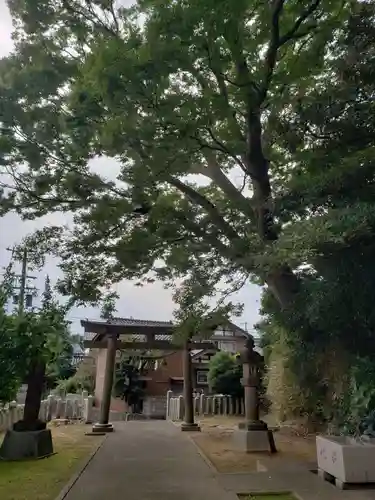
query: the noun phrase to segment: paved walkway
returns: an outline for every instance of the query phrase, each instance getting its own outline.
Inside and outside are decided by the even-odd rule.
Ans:
[[[325,482],[310,472],[290,463],[285,463],[282,468],[257,473],[227,474],[220,474],[206,463],[188,436],[171,423],[163,421],[135,421],[116,424],[116,432],[108,436],[104,443],[67,495],[63,500],[239,500],[236,494],[263,491],[294,491],[301,500],[375,500],[375,491],[342,491]]]
[[[116,424],[116,432],[108,436],[101,448],[67,495],[64,500],[117,500],[121,499],[132,500],[239,500],[234,494],[226,491],[218,483],[212,471],[198,453],[191,441],[172,424],[164,421],[135,421]]]

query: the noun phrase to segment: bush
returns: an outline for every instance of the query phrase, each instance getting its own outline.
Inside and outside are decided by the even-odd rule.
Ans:
[[[243,388],[240,381],[242,376],[242,366],[237,361],[234,355],[227,352],[218,352],[211,358],[209,366],[208,380],[211,391],[221,394],[230,395],[234,397],[243,397]]]
[[[60,395],[64,395],[68,393],[74,393],[72,394],[80,393],[85,390],[89,392],[89,393],[93,393],[94,389],[94,382],[93,378],[89,376],[82,377],[75,375],[67,379],[59,381],[56,388],[56,392]]]

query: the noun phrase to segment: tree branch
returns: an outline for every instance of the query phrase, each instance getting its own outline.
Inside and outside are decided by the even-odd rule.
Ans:
[[[320,4],[322,0],[314,0],[310,5],[310,6],[305,9],[301,15],[296,21],[292,28],[284,35],[280,39],[280,46],[297,36],[299,39],[300,35],[296,33],[305,20],[312,14],[316,11]]]
[[[241,142],[245,142],[246,140],[237,121],[236,115],[235,111],[231,105],[228,90],[225,81],[224,76],[220,68],[217,67],[217,63],[213,59],[210,48],[210,43],[208,40],[205,47],[208,55],[209,66],[215,77],[219,90],[219,92],[230,116],[230,120],[234,128],[235,133],[237,137]]]
[[[213,203],[204,196],[191,187],[184,183],[178,179],[170,177],[167,182],[176,188],[180,191],[186,196],[195,204],[197,204],[203,208],[207,213],[211,219],[221,230],[226,237],[230,240],[236,239],[240,239],[240,237],[236,231],[229,225],[221,215]]]
[[[274,0],[272,10],[271,37],[265,58],[265,75],[264,80],[259,91],[259,105],[263,102],[266,96],[273,74],[276,63],[277,53],[280,46],[280,19],[284,6],[285,0]]]
[[[271,24],[271,36],[265,58],[265,74],[263,82],[260,87],[258,105],[260,106],[264,101],[267,95],[272,79],[277,59],[278,50],[285,44],[292,39],[301,38],[307,35],[312,30],[309,30],[298,33],[299,29],[306,19],[308,19],[315,11],[319,6],[322,0],[314,0],[302,13],[297,19],[291,29],[281,37],[280,34],[280,19],[284,8],[285,0],[274,0],[273,2]]]
[[[99,30],[103,30],[112,36],[118,37],[118,32],[117,32],[105,24],[96,14],[93,10],[90,2],[88,2],[88,7],[89,5],[88,12],[94,17],[90,17],[88,13],[83,10],[77,9],[76,7],[72,6],[69,0],[63,0],[63,4],[67,11],[71,13],[74,16],[80,16],[87,21],[93,25],[93,27]]]

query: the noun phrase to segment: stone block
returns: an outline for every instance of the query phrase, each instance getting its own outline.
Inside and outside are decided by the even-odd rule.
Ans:
[[[316,436],[317,460],[319,470],[332,476],[336,479],[336,485],[338,482],[347,483],[360,483],[375,482],[375,443],[371,440],[357,439],[341,436]]]
[[[0,458],[4,460],[11,460],[13,461],[27,459],[35,459],[47,457],[53,454],[53,447],[51,431],[48,428],[43,430],[33,431],[21,431],[8,430],[5,435],[3,442],[0,449]]]
[[[274,447],[272,432],[267,429],[248,430],[244,429],[235,429],[233,436],[233,441],[235,446],[239,451],[248,452],[266,452],[264,451],[272,452]]]

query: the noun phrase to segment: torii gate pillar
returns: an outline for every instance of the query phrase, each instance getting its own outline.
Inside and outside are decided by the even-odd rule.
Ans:
[[[189,345],[190,344],[186,343],[183,350],[183,367],[184,389],[184,421],[181,425],[181,431],[201,431],[200,426],[194,422],[193,390],[192,377],[192,367],[190,351]]]
[[[112,335],[107,336],[107,342],[106,359],[103,390],[103,395],[101,403],[99,422],[94,424],[92,429],[94,433],[113,432],[113,426],[109,421],[109,416],[114,378],[117,344],[117,335]]]

